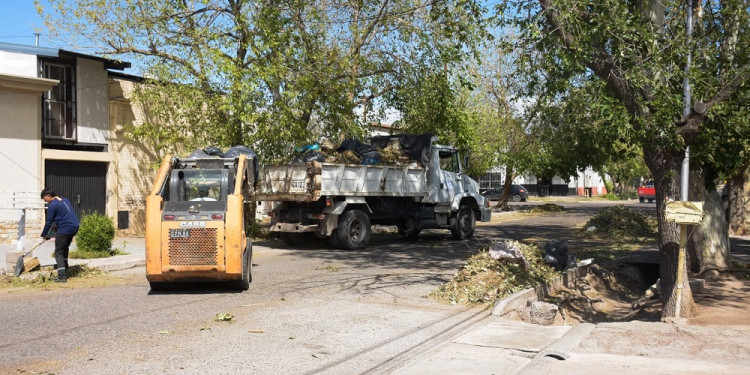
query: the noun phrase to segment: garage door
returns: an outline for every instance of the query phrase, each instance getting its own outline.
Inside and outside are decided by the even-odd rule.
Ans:
[[[79,219],[83,213],[95,213],[105,214],[106,196],[106,181],[107,163],[99,162],[45,160],[45,186],[54,189],[57,194],[70,200]]]

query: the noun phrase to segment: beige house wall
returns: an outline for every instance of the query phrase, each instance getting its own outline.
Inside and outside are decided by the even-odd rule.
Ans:
[[[128,229],[118,229],[118,235],[134,235],[139,236],[145,234],[145,197],[149,192],[161,160],[158,154],[141,143],[128,138],[127,125],[142,125],[147,117],[142,106],[133,103],[132,99],[133,91],[138,83],[118,78],[110,78],[109,83],[110,102],[109,119],[111,135],[110,142],[110,150],[114,156],[113,164],[116,177],[115,190],[116,211],[127,211],[129,216]]]

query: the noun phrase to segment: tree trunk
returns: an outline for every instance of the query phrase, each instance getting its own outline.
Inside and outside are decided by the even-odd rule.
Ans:
[[[496,206],[503,211],[508,211],[509,209],[508,203],[511,185],[514,178],[512,171],[513,171],[513,167],[507,166],[505,168],[505,177],[503,186],[503,190],[499,201]]]
[[[711,191],[706,190],[705,172],[691,172],[689,200],[694,201],[704,201],[704,219],[699,225],[689,227],[688,230],[690,234],[687,249],[690,261],[690,268],[694,273],[702,274],[707,271],[714,270],[719,271],[728,269],[731,264],[727,222],[720,195],[715,189]]]
[[[743,236],[748,234],[747,223],[747,209],[746,204],[750,203],[746,201],[745,191],[750,192],[750,186],[744,187],[750,184],[750,168],[745,168],[731,177],[727,183],[728,197],[729,234],[739,236]]]
[[[662,319],[677,317],[691,317],[694,310],[694,303],[688,280],[687,267],[687,262],[684,262],[680,270],[682,282],[682,288],[677,287],[677,281],[679,246],[680,238],[678,225],[666,221],[665,216],[666,202],[671,199],[679,199],[680,166],[685,153],[669,151],[662,149],[655,144],[644,147],[644,158],[655,180],[656,198],[659,238],[660,266],[660,280],[662,311]],[[677,312],[678,298],[680,307],[678,316]]]

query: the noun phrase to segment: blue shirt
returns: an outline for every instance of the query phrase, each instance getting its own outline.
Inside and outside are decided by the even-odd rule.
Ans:
[[[46,237],[54,221],[57,223],[57,233],[64,234],[76,234],[79,228],[79,221],[69,200],[63,197],[56,197],[51,201],[49,203],[46,218],[46,223],[43,229],[41,236]]]

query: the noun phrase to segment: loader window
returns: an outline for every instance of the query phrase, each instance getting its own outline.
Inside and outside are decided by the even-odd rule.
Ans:
[[[170,186],[170,201],[225,201],[227,192],[226,183],[227,176],[226,170],[215,170],[187,169],[173,171]]]
[[[186,173],[185,180],[185,200],[190,201],[216,201],[221,199],[221,170],[211,171],[199,171],[188,171],[191,172],[198,172],[196,173]]]

